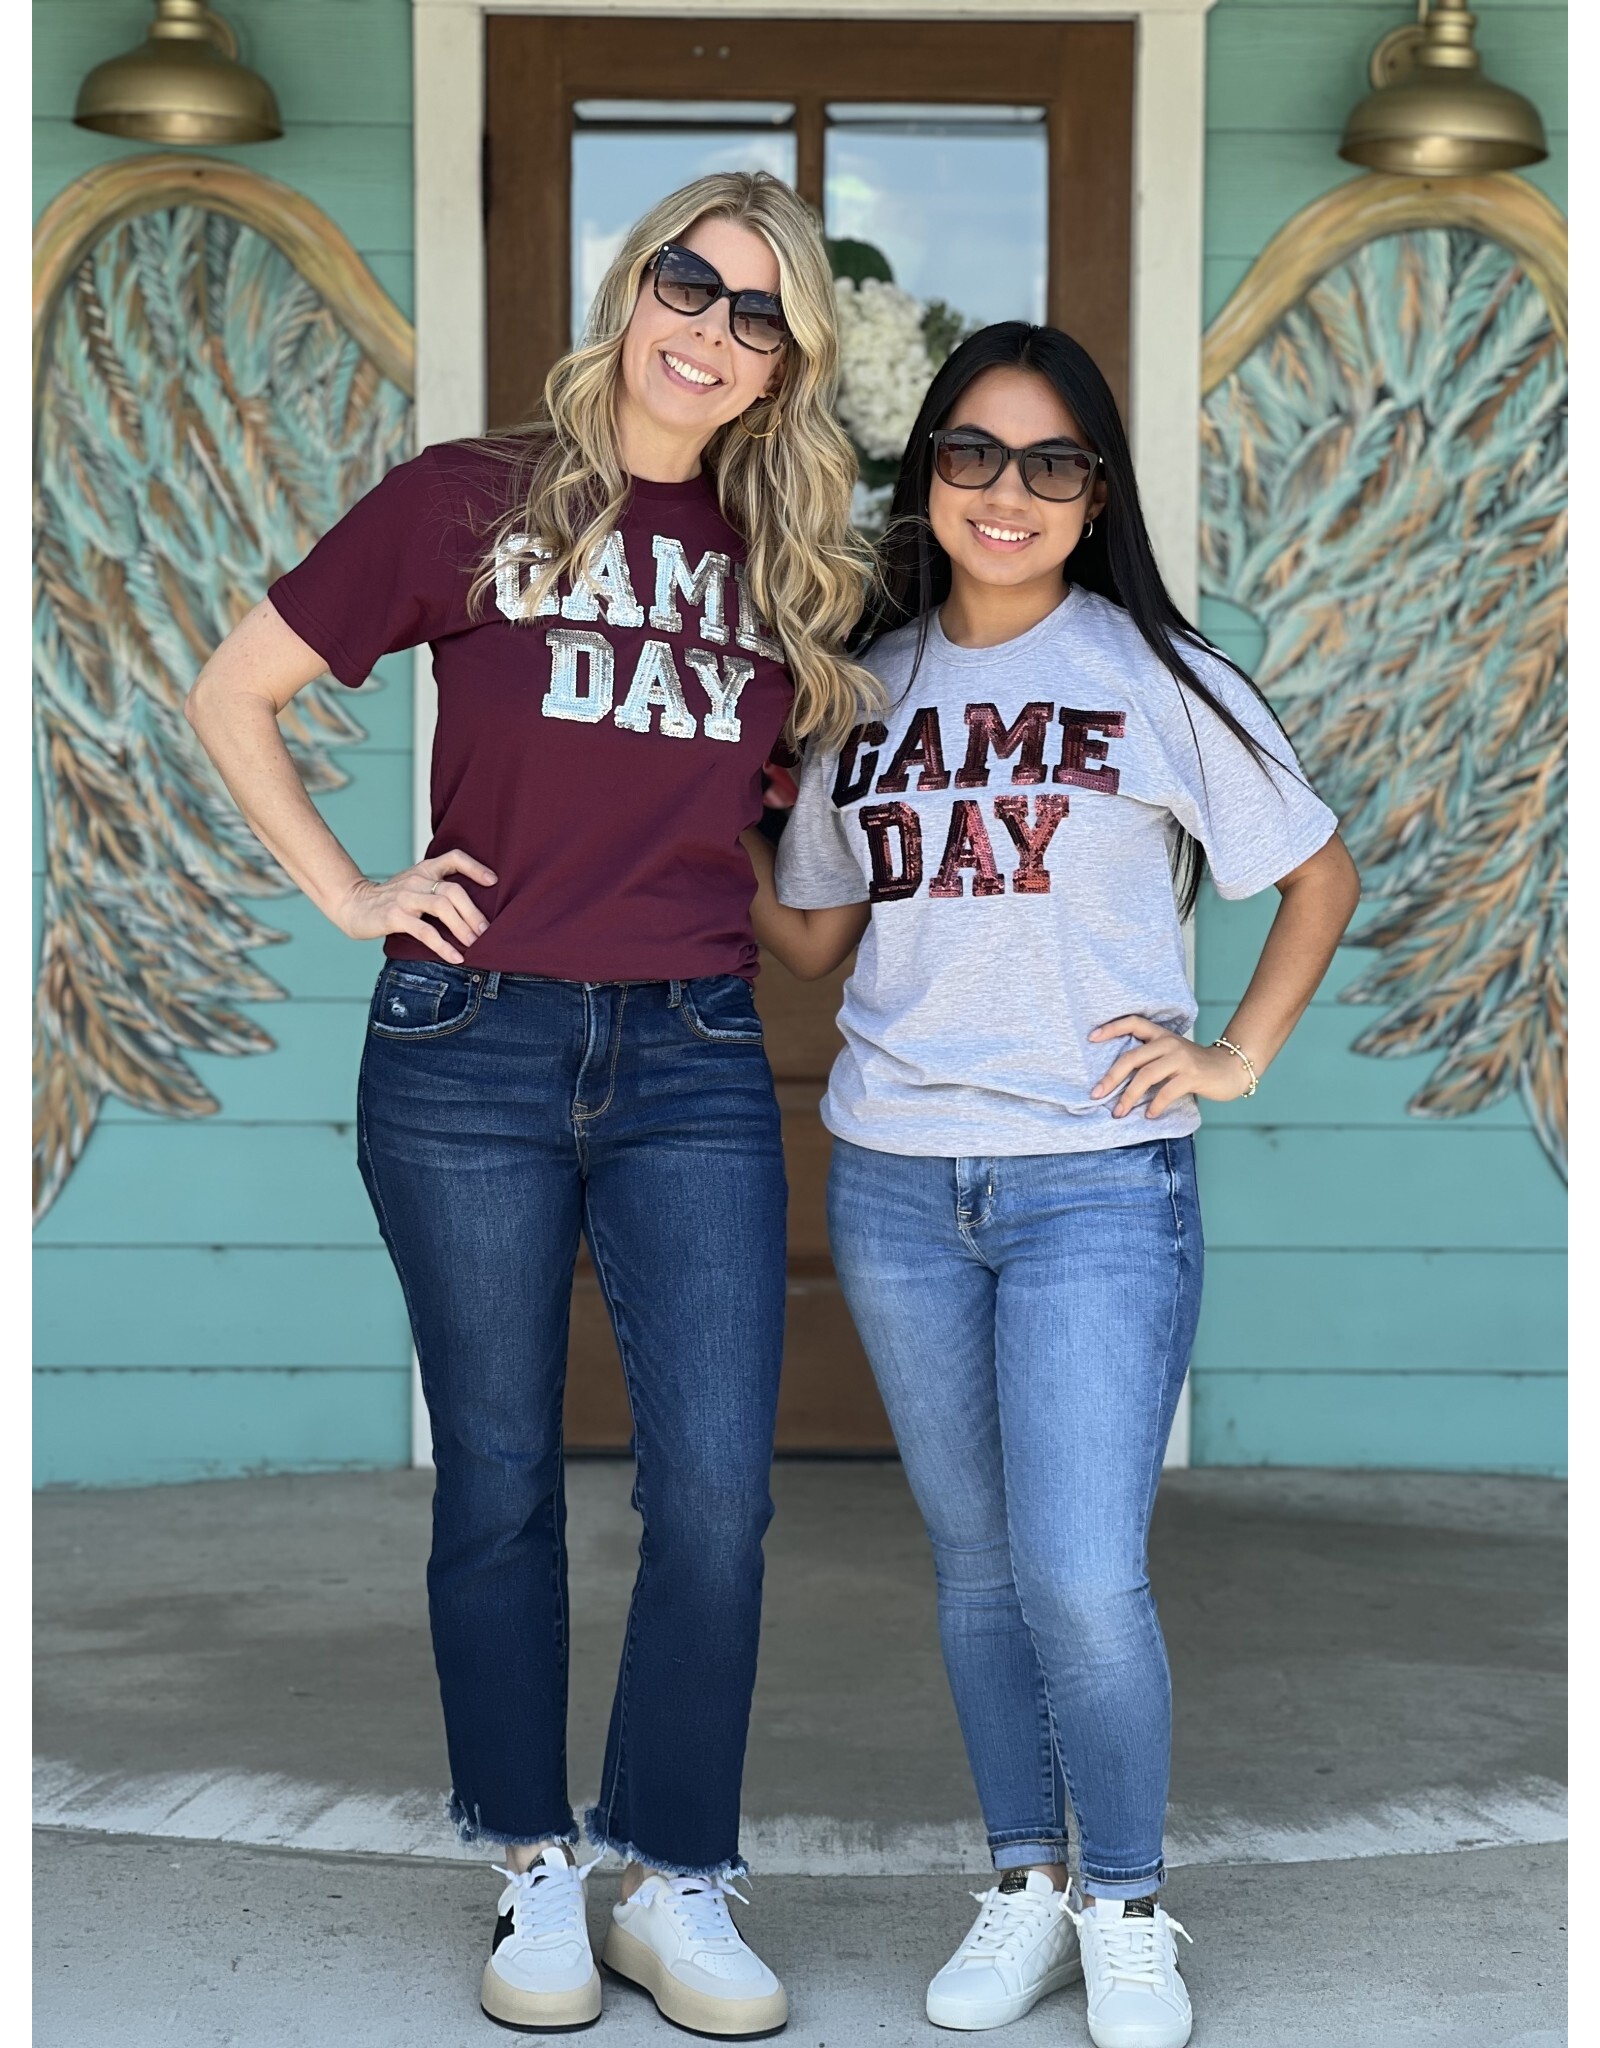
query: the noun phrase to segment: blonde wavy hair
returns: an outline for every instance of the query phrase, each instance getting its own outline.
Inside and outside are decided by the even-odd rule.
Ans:
[[[751,596],[783,652],[795,690],[787,733],[832,748],[882,695],[878,680],[844,651],[875,571],[871,551],[849,525],[856,456],[833,411],[838,375],[838,344],[833,283],[817,216],[792,189],[767,172],[709,174],[670,194],[635,223],[597,289],[582,342],[556,362],[545,382],[542,410],[530,423],[493,438],[518,464],[522,501],[498,522],[468,599],[476,611],[513,545],[531,570],[525,617],[562,577],[574,578],[617,523],[630,489],[617,448],[615,405],[623,345],[647,265],[661,247],[711,216],[735,222],[762,236],[778,260],[782,305],[790,333],[772,398],[759,401],[759,439],[736,418],[718,429],[702,453],[725,517],[744,542]]]

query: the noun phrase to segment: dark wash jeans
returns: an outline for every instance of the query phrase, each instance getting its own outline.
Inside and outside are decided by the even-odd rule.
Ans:
[[[785,1184],[776,1101],[750,988],[739,977],[589,985],[399,960],[386,965],[373,998],[359,1089],[359,1164],[407,1301],[432,1428],[436,1481],[427,1592],[452,1779],[450,1810],[462,1839],[517,1843],[577,1836],[565,1778],[568,1634],[561,1419],[572,1275],[581,1230],[592,1256],[619,1345],[634,1422],[635,1504],[644,1525],[598,1804],[584,1818],[593,1841],[675,1874],[737,1874],[741,1780],[756,1659],[785,1295]]]

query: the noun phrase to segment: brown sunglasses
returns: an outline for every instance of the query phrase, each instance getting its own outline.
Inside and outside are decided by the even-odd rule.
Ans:
[[[996,482],[1010,463],[1016,461],[1022,482],[1031,495],[1048,502],[1071,503],[1085,495],[1102,458],[1062,439],[1041,442],[1014,450],[977,429],[943,429],[931,433],[936,472],[944,482],[959,489],[982,489]]]
[[[791,335],[778,296],[750,289],[734,290],[727,287],[720,273],[707,260],[681,244],[669,241],[659,249],[651,263],[655,298],[673,311],[692,316],[704,313],[722,297],[730,301],[729,320],[733,340],[763,355],[775,353]]]

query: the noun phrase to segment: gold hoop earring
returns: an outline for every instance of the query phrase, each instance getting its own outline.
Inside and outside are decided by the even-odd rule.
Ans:
[[[746,413],[740,413],[739,420],[740,428],[748,438],[758,441],[765,441],[776,433],[781,423],[781,416],[779,406],[774,402],[771,407],[771,423],[764,432],[755,432],[748,426]]]

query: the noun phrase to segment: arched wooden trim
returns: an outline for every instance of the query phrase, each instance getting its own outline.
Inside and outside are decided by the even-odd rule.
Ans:
[[[1202,392],[1207,395],[1242,363],[1265,334],[1304,297],[1317,280],[1374,239],[1420,229],[1467,229],[1502,245],[1516,258],[1545,299],[1557,337],[1567,345],[1567,224],[1559,208],[1526,180],[1506,172],[1477,178],[1425,179],[1372,173],[1338,186],[1300,211],[1268,243],[1203,338]]]
[[[66,187],[42,215],[35,230],[33,281],[33,376],[36,401],[43,345],[59,294],[83,257],[109,231],[142,213],[173,206],[194,205],[223,213],[269,237],[321,297],[382,374],[410,396],[414,390],[414,331],[343,232],[308,198],[282,183],[228,162],[162,152],[134,155],[91,170]]]

